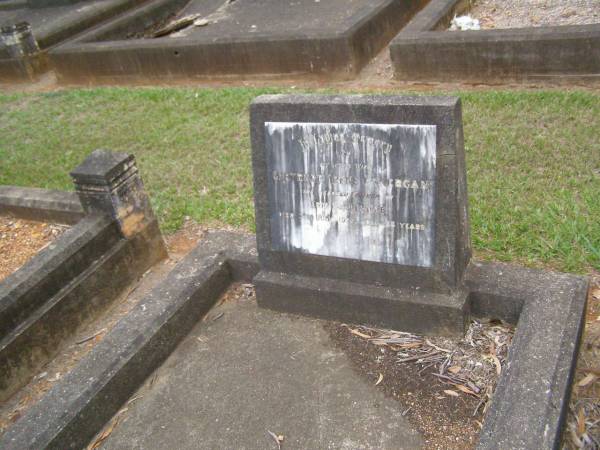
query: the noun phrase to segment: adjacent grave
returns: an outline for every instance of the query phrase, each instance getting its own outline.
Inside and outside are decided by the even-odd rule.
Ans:
[[[110,83],[126,81],[171,80],[181,78],[270,75],[293,74],[348,78],[353,76],[390,41],[394,36],[428,0],[329,0],[325,1],[303,0],[284,2],[277,0],[151,0],[143,5],[65,43],[50,52],[49,57],[60,81],[71,83]],[[171,32],[155,33],[167,24],[186,19],[188,25],[172,28]]]
[[[463,0],[431,0],[391,42],[390,51],[395,78],[402,80],[448,82],[464,81],[480,83],[505,83],[509,81],[546,80],[571,82],[576,81],[595,82],[600,72],[600,24],[552,26],[455,32],[446,31],[451,19],[468,9],[471,3]]]
[[[262,269],[255,279],[259,304],[274,309],[307,314],[323,318],[370,324],[423,333],[454,334],[463,332],[468,315],[467,292],[463,284],[463,276],[471,255],[466,192],[466,182],[460,100],[448,97],[292,96],[261,96],[251,106],[251,121],[258,251]]]
[[[45,50],[101,22],[145,1],[146,0],[0,0],[0,80],[21,81],[35,80],[40,74],[48,69],[48,63],[45,56]]]

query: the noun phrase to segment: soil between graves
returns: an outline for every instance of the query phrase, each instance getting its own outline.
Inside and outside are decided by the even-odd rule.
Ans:
[[[586,320],[585,328],[580,349],[570,402],[569,412],[563,435],[564,448],[569,450],[582,449],[596,449],[600,447],[600,274],[596,274],[592,279],[588,296]]]
[[[37,253],[49,244],[68,228],[67,226],[35,221],[31,221],[5,216],[0,216],[0,282],[22,266]]]

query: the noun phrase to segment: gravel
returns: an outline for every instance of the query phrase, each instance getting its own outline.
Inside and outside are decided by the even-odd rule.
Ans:
[[[576,25],[600,23],[600,0],[476,0],[469,14],[474,18],[479,19],[482,29],[496,29],[568,25]]]

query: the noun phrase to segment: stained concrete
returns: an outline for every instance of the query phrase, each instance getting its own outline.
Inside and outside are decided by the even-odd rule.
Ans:
[[[41,48],[50,46],[102,20],[139,3],[144,0],[86,0],[74,4],[31,8],[24,4],[0,10],[0,26],[11,25],[19,22],[26,21],[31,24],[34,36],[38,41]]]
[[[404,418],[399,404],[384,397],[377,387],[367,384],[354,373],[346,356],[331,343],[321,321],[295,317],[260,309],[253,299],[230,301],[212,310],[205,321],[199,323],[138,393],[141,397],[129,404],[122,423],[115,428],[103,447],[107,449],[190,449],[205,448],[268,449],[277,447],[267,430],[285,436],[284,449],[328,448],[345,449],[416,449],[422,446],[421,437]]]
[[[451,18],[465,10],[469,3],[464,0],[432,0],[390,43],[390,52],[395,78],[406,81],[492,83],[515,81],[539,80],[571,83],[575,80],[581,81],[596,80],[600,71],[600,24],[565,26],[548,26],[513,29],[473,30],[466,32],[444,32]]]
[[[355,74],[426,4],[428,0],[298,0],[292,1],[270,0],[190,0],[149,0],[146,4],[76,37],[51,51],[49,57],[60,82],[79,83],[111,83],[135,80],[166,80],[192,77],[277,75],[286,74],[298,74],[348,78]],[[151,39],[135,39],[146,34],[147,29],[176,15],[181,15],[200,14],[206,21],[204,26],[192,26],[166,37]]]

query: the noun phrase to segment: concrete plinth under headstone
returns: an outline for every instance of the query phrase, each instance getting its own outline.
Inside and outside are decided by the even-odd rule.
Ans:
[[[466,184],[460,101],[455,98],[348,96],[275,96],[259,97],[251,106],[251,123],[258,251],[262,269],[255,279],[259,304],[270,308],[337,320],[370,324],[422,333],[455,334],[463,332],[468,313],[467,293],[462,280],[470,255]]]

